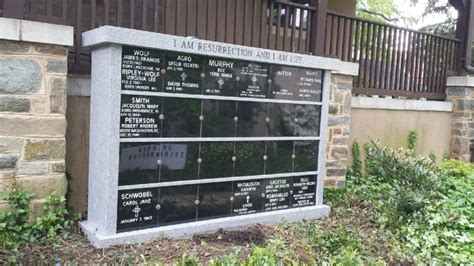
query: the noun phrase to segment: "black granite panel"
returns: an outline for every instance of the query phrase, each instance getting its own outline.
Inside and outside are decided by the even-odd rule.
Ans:
[[[317,171],[318,169],[318,147],[319,141],[295,141],[295,151],[294,168],[294,172]]]
[[[240,62],[240,75],[239,77],[240,81],[238,84],[239,88],[239,97],[263,98],[267,98],[268,94],[269,65],[255,62]]]
[[[202,57],[198,55],[179,53],[165,52],[165,67],[166,73],[163,75],[165,80],[164,92],[177,93],[198,94],[202,94],[202,80],[201,76],[203,69],[203,61]]]
[[[316,176],[304,176],[302,177],[294,177],[293,180],[292,193],[293,191],[292,202],[292,207],[299,207],[315,205],[316,191]]]
[[[322,71],[318,70],[307,69],[285,66],[277,66],[275,65],[271,67],[271,73],[272,83],[270,91],[270,98],[303,101],[321,101],[322,79]]]
[[[121,95],[120,137],[125,138],[161,137],[161,122],[159,118],[161,111],[161,104],[162,102],[161,97],[146,96],[130,95]]]
[[[160,181],[163,182],[176,181],[194,179],[198,177],[199,142],[177,142],[175,143],[163,143],[161,153],[160,152],[162,164],[160,171]]]
[[[235,147],[235,153],[236,159],[235,161],[234,176],[260,175],[264,173],[264,158],[265,146],[264,142],[257,141],[255,142],[236,142]]]
[[[214,183],[199,185],[199,200],[200,202],[198,208],[198,220],[202,220],[221,217],[230,216],[232,213],[231,199],[232,195],[232,182],[226,182],[222,183]]]
[[[233,215],[241,215],[254,213],[262,211],[264,194],[263,194],[262,184],[262,180],[252,180],[250,181],[235,181],[233,185],[233,194],[232,211]]]
[[[233,174],[233,162],[232,158],[234,155],[234,142],[202,142],[201,145],[201,156],[202,162],[200,167],[200,171],[199,178],[201,179],[205,178],[224,177],[231,177]]]
[[[295,136],[319,136],[319,130],[321,118],[321,106],[313,105],[296,105],[296,125]]]
[[[272,81],[270,92],[270,98],[277,99],[294,100],[297,93],[296,84],[299,78],[300,73],[299,72],[299,68],[286,66],[272,65],[271,68],[271,74],[270,74]]]
[[[157,200],[157,188],[150,188],[148,189],[122,190],[118,191],[117,229],[117,232],[122,232],[135,230],[148,228],[156,226],[158,217],[156,208]]]
[[[264,200],[264,210],[267,211],[286,209],[290,208],[290,196],[291,198],[290,192],[291,188],[292,178],[277,178],[275,179],[268,179],[262,180],[263,190],[265,195]]]
[[[235,60],[229,59],[206,58],[204,64],[205,73],[204,82],[204,86],[203,90],[205,95],[235,96],[237,96],[237,83],[236,78],[238,71],[239,62]]]
[[[200,128],[201,122],[200,118],[201,114],[201,100],[197,99],[181,98],[173,98],[163,97],[163,123],[162,127],[163,137],[200,137]]]
[[[295,125],[296,111],[296,107],[294,104],[290,104],[270,103],[269,106],[268,117],[269,119],[267,124],[268,130],[268,136],[294,136],[296,124]]]
[[[299,69],[299,79],[296,80],[296,87],[295,100],[310,101],[317,101],[317,102],[321,101],[322,95],[322,70],[306,69]]]
[[[159,207],[159,214],[158,219],[159,225],[163,225],[187,222],[196,221],[197,207],[198,200],[197,195],[197,185],[188,185],[184,186],[170,187],[159,188],[159,197],[158,201]]]
[[[161,146],[160,143],[153,143],[120,143],[119,175],[119,185],[129,185],[159,182],[159,163]]]
[[[233,101],[204,100],[203,100],[203,116],[202,137],[236,137],[237,103]]]
[[[136,47],[122,46],[122,63],[121,74],[122,78],[121,85],[122,90],[153,91],[162,91],[162,80],[160,71],[162,70],[163,64],[162,51],[150,49]]]
[[[266,136],[267,126],[268,123],[266,121],[268,109],[268,103],[248,102],[237,102],[237,115],[238,119],[237,126],[237,137],[262,137]]]
[[[293,141],[266,141],[266,147],[265,174],[269,174],[282,173],[292,172]]]

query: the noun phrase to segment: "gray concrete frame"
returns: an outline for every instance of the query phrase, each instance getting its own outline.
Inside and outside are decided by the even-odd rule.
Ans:
[[[104,247],[117,244],[142,242],[160,236],[179,238],[189,237],[196,233],[208,232],[220,228],[230,229],[256,223],[276,223],[282,220],[290,221],[325,217],[329,215],[330,207],[323,204],[323,191],[325,167],[328,111],[331,77],[331,72],[344,71],[345,66],[340,60],[250,47],[213,42],[115,27],[106,26],[83,33],[84,47],[91,47],[92,53],[90,149],[88,211],[88,220],[81,222],[81,228],[95,247]],[[316,205],[312,206],[207,220],[120,233],[116,233],[117,205],[118,190],[123,189],[204,183],[223,181],[247,180],[252,177],[232,177],[215,180],[194,180],[127,186],[118,186],[119,152],[119,142],[127,142],[132,140],[119,138],[120,112],[120,96],[128,91],[121,91],[121,55],[122,45],[126,45],[229,58],[325,70],[323,77],[323,85],[322,102],[308,102],[321,107],[320,137],[264,137],[258,139],[267,140],[299,140],[310,139],[319,140],[318,171],[299,173],[253,176],[252,178],[272,178],[280,176],[298,176],[309,174],[317,174]],[[269,60],[243,56],[225,55],[212,52],[184,49],[174,46],[180,42],[192,43],[196,47],[205,43],[225,46],[231,48],[247,49],[256,52],[269,52],[274,56]],[[133,91],[134,94],[186,97],[188,95],[178,94]],[[237,140],[248,140],[253,138],[213,138],[209,141]],[[300,58],[298,63],[278,60],[278,58],[296,57]],[[289,102],[293,101],[262,99],[245,99],[239,100],[260,101]],[[209,98],[216,98],[216,96],[195,95],[190,97]],[[235,97],[219,97],[218,99],[234,99]],[[160,140],[175,141],[180,139],[173,138]],[[146,142],[158,139],[147,138]],[[135,141],[145,141],[144,139],[132,139]]]

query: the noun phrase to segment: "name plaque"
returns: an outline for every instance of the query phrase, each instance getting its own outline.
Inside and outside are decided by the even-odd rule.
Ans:
[[[322,191],[326,142],[330,73],[335,67],[325,66],[333,61],[312,56],[197,40],[105,26],[93,31],[111,31],[103,36],[92,38],[101,48],[92,47],[92,69],[107,69],[99,76],[92,72],[91,115],[91,134],[88,220],[82,224],[84,230],[93,240],[94,246],[105,246],[126,241],[141,242],[153,236],[179,237],[220,228],[240,226],[257,222],[276,222],[282,219],[289,220],[316,218],[327,215],[330,208],[322,204]],[[125,42],[116,41],[128,35]],[[141,34],[152,34],[146,38]]]

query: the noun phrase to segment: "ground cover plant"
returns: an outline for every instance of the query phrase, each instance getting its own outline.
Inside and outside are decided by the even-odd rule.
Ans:
[[[227,265],[298,265],[303,264],[342,265],[433,264],[471,265],[474,259],[474,164],[446,159],[437,167],[432,156],[424,157],[414,153],[417,137],[416,133],[411,133],[408,139],[407,148],[393,149],[385,147],[377,141],[372,141],[362,146],[355,142],[352,151],[354,162],[348,172],[346,188],[342,189],[325,189],[325,202],[332,207],[331,216],[323,220],[311,220],[289,223],[283,222],[275,226],[257,225],[237,231],[219,230],[211,234],[195,235],[192,239],[182,240],[158,239],[142,244],[125,245],[101,249],[92,248],[71,221],[67,219],[61,200],[52,200],[49,209],[46,214],[32,221],[27,218],[29,194],[16,190],[7,195],[13,204],[9,212],[0,214],[0,239],[3,248],[0,252],[0,261],[27,263],[42,261],[46,263],[113,263],[122,264]]]

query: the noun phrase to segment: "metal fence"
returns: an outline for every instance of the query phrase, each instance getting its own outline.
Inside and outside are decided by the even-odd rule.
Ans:
[[[90,74],[90,55],[87,49],[82,48],[81,32],[104,25],[110,25],[183,36],[193,36],[202,39],[301,53],[305,53],[339,58],[344,61],[357,62],[360,66],[359,74],[354,83],[354,93],[360,94],[400,96],[433,99],[444,99],[446,78],[456,67],[458,40],[343,15],[327,11],[327,0],[308,0],[306,4],[299,4],[303,1],[273,0],[68,0],[0,0],[0,16],[26,19],[74,26],[74,45],[69,54],[69,71],[75,73]]]

